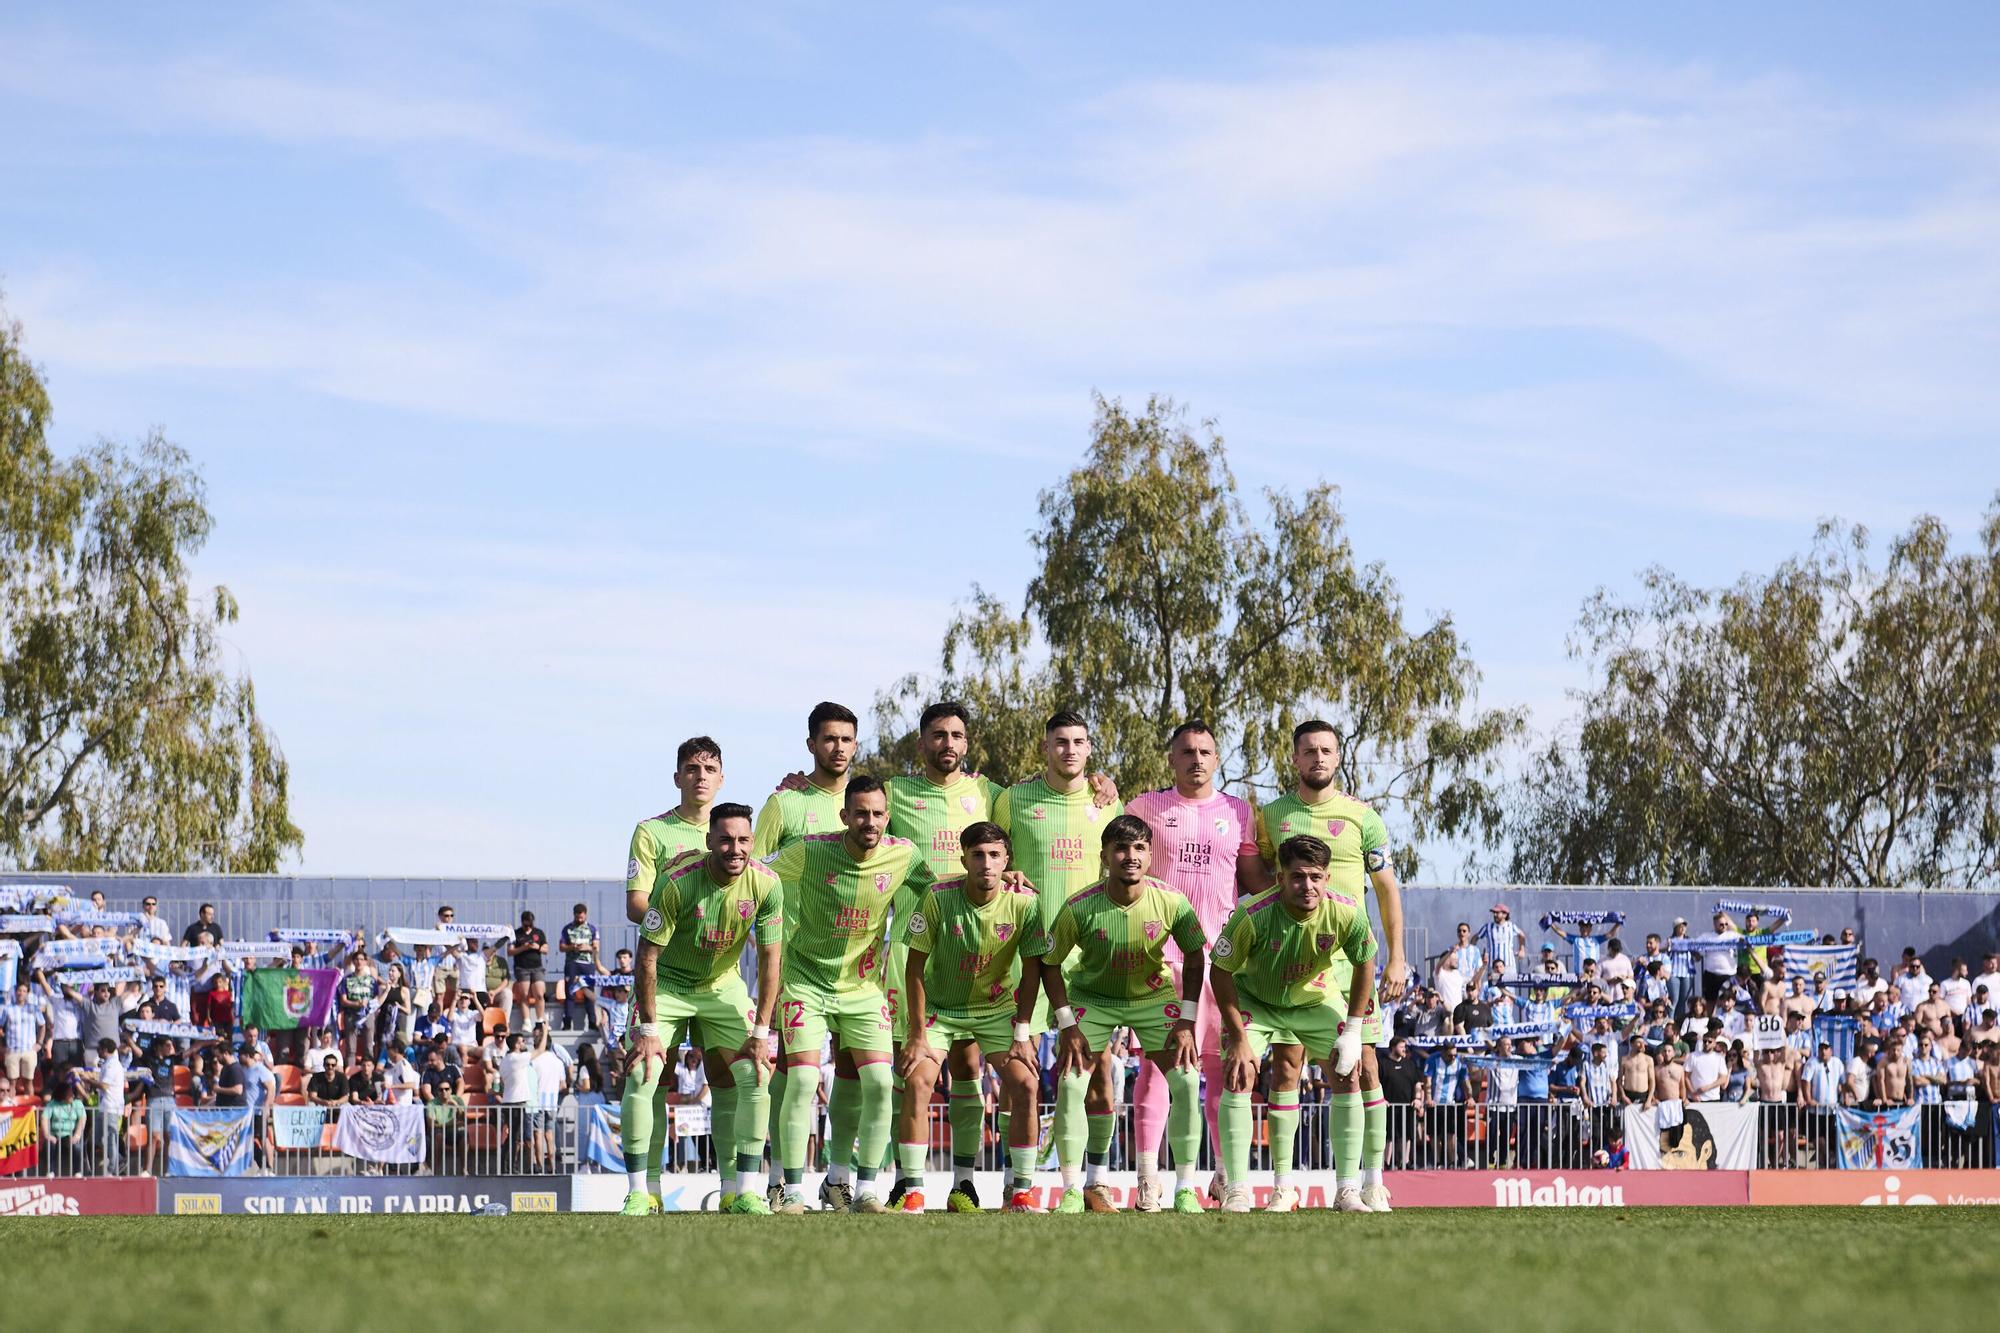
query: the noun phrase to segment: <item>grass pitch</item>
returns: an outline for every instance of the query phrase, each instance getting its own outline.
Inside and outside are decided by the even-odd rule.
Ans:
[[[1822,1208],[1818,1209],[1429,1210],[1365,1218],[1313,1212],[1286,1216],[743,1218],[685,1214],[639,1220],[605,1215],[30,1218],[0,1222],[5,1325],[25,1329],[271,1329],[649,1327],[776,1333],[795,1328],[1120,1329],[1392,1327],[1549,1330],[1972,1327],[2000,1285],[2000,1208]]]

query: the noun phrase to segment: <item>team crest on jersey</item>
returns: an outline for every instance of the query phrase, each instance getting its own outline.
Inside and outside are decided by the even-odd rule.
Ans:
[[[1229,821],[1224,817],[1216,817],[1213,822],[1214,828],[1218,834],[1226,833],[1229,826]]]
[[[1162,923],[1156,920],[1150,920],[1144,923],[1143,932],[1148,942],[1157,941],[1162,931]]]
[[[1108,936],[1105,929],[1100,928],[1095,931],[1095,937],[1100,941],[1108,941]]]
[[[994,932],[996,939],[1002,942],[1006,941],[1013,932],[1013,924],[1006,922],[995,923]]]
[[[1093,804],[1093,805],[1086,807],[1085,813],[1086,817],[1089,821],[1094,822],[1099,818],[1099,808]]]
[[[965,934],[962,922],[953,922],[952,931],[954,937],[963,939]]]
[[[752,904],[749,899],[741,900],[737,903],[737,913],[740,919],[747,920],[750,918],[752,911]]]
[[[879,893],[886,893],[890,886],[890,876],[886,873],[878,873],[875,877],[875,887]]]
[[[1338,838],[1345,828],[1345,821],[1340,819],[1331,819],[1326,822],[1329,836]]]
[[[966,795],[959,798],[960,807],[968,814],[976,813],[978,808],[978,801],[973,795]]]
[[[1336,940],[1336,936],[1329,933],[1320,933],[1315,936],[1315,943],[1318,951],[1323,952],[1330,950]]]

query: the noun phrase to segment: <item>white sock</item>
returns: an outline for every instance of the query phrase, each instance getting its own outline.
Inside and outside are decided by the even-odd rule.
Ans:
[[[1196,1164],[1177,1162],[1175,1168],[1176,1189],[1194,1188],[1194,1182],[1197,1169]]]
[[[762,1171],[738,1171],[736,1193],[743,1194],[763,1194],[765,1190]]]
[[[1085,1184],[1093,1186],[1099,1184],[1104,1167],[1100,1164],[1087,1162],[1085,1168]]]
[[[841,1186],[847,1184],[851,1170],[847,1165],[835,1163],[829,1165],[826,1177],[826,1183],[831,1186]]]
[[[648,1191],[649,1183],[646,1173],[643,1168],[639,1170],[628,1172],[629,1188],[633,1191]],[[656,1179],[651,1184],[651,1192],[657,1192],[658,1187]]]
[[[975,1168],[954,1165],[953,1174],[954,1185],[961,1185],[971,1186],[974,1180]]]
[[[1337,1175],[1337,1191],[1353,1188],[1359,1189],[1359,1180],[1351,1175]]]
[[[1065,1190],[1072,1190],[1078,1187],[1076,1166],[1064,1164],[1059,1167],[1063,1186]]]
[[[1281,1188],[1289,1186],[1291,1178],[1291,1171],[1289,1167],[1281,1170],[1274,1170],[1274,1185]]]
[[[1155,1175],[1158,1171],[1158,1164],[1159,1154],[1155,1152],[1139,1152],[1135,1154],[1136,1160],[1136,1171],[1141,1177]]]
[[[1362,1182],[1364,1187],[1376,1187],[1382,1184],[1382,1168],[1368,1168],[1364,1167],[1362,1171]]]
[[[648,1173],[646,1177],[646,1189],[651,1193],[657,1195],[661,1193],[661,1175]]]
[[[857,1196],[875,1197],[877,1172],[869,1172],[856,1175],[856,1192]]]

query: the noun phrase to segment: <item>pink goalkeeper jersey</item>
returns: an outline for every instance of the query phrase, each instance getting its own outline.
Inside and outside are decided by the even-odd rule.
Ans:
[[[1150,873],[1183,894],[1192,904],[1205,936],[1213,942],[1237,906],[1237,866],[1239,856],[1257,854],[1254,813],[1246,801],[1220,792],[1204,801],[1189,801],[1170,787],[1141,794],[1127,803],[1126,812],[1144,819],[1155,835]]]

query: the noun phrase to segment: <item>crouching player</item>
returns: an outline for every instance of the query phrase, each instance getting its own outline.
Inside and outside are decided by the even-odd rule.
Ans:
[[[1030,1194],[1036,1149],[1038,1062],[1029,1024],[1017,1020],[1018,953],[1039,922],[1036,892],[1031,886],[1009,887],[1004,878],[1011,852],[1010,837],[994,823],[979,820],[958,835],[964,875],[934,884],[907,922],[903,1000],[908,1032],[898,1062],[907,1093],[899,1108],[897,1161],[905,1189],[899,1202],[902,1212],[923,1212],[921,1181],[928,1151],[927,1110],[939,1071],[939,1046],[948,1054],[952,1079],[949,1120],[955,1182],[945,1203],[955,1213],[981,1210],[972,1179],[985,1129],[978,1055],[983,1054],[1000,1073],[1002,1107],[1010,1114],[1008,1212],[1036,1212]]]
[[[1036,985],[1044,986],[1059,1029],[1059,1089],[1054,1133],[1065,1187],[1057,1213],[1118,1211],[1101,1180],[1114,1130],[1110,1039],[1119,1027],[1129,1027],[1144,1051],[1166,1075],[1169,1089],[1168,1141],[1176,1162],[1175,1212],[1200,1213],[1203,1207],[1193,1181],[1201,1133],[1195,1010],[1204,985],[1206,940],[1188,898],[1148,874],[1152,834],[1143,819],[1123,814],[1108,823],[1100,840],[1104,879],[1068,899],[1023,950],[1022,1005],[1028,1008]],[[1181,990],[1176,996],[1165,950],[1170,939],[1183,951]],[[1075,1188],[1079,1156],[1084,1159],[1085,1187],[1080,1195]],[[1061,968],[1074,955],[1067,980]]]
[[[621,1107],[621,1138],[631,1187],[622,1211],[629,1216],[659,1211],[657,1176],[648,1181],[647,1157],[658,1172],[655,1096],[667,1055],[690,1025],[712,1061],[725,1061],[733,1079],[728,1087],[713,1082],[713,1133],[719,1158],[733,1145],[739,1171],[753,1171],[761,1164],[768,1121],[769,1030],[781,971],[782,894],[778,877],[751,857],[752,823],[748,806],[722,803],[712,810],[707,836],[708,853],[685,852],[658,874],[641,919],[626,1082]],[[754,1006],[737,969],[741,952],[754,926],[758,943],[759,997]],[[752,1193],[744,1210],[769,1212],[763,1198]]]
[[[1296,1211],[1299,1193],[1290,1181],[1299,1116],[1298,1103],[1303,1057],[1322,1061],[1335,1091],[1352,1091],[1357,1085],[1363,1023],[1344,1016],[1368,1014],[1373,996],[1375,942],[1362,904],[1327,887],[1330,850],[1316,837],[1295,834],[1280,845],[1278,888],[1239,906],[1213,945],[1211,984],[1222,1018],[1224,1088],[1220,1132],[1227,1182],[1222,1207],[1225,1212],[1250,1212],[1251,1194],[1247,1178],[1252,1132],[1251,1094],[1265,1050],[1273,1052],[1269,1099],[1269,1143],[1276,1185],[1266,1211]],[[1343,1182],[1335,1194],[1337,1210],[1367,1212],[1357,1184]],[[1335,958],[1345,959],[1353,973],[1347,995],[1332,990]],[[1339,1162],[1353,1162],[1358,1143],[1338,1146]]]

